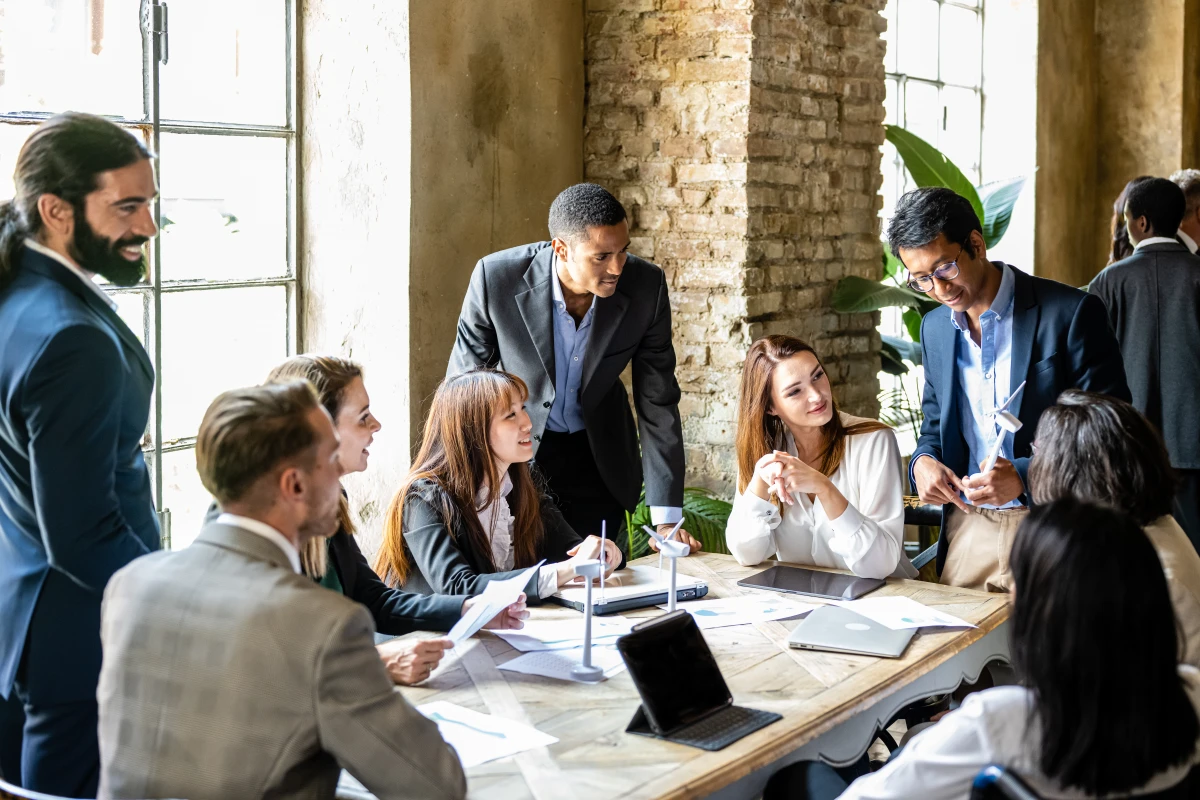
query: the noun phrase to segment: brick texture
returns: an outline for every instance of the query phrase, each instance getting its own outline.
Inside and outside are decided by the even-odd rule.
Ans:
[[[587,0],[586,44],[588,89],[584,147],[585,177],[612,189],[632,215],[632,251],[663,266],[670,282],[689,483],[729,492],[736,478],[734,441],[738,383],[746,349],[757,336],[780,332],[801,336],[821,352],[844,410],[869,415],[877,414],[878,314],[842,316],[830,311],[829,298],[838,279],[847,275],[878,276],[880,260],[878,221],[884,87],[881,0]]]

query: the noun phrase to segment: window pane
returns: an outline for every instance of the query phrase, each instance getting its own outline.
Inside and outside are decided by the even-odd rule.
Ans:
[[[144,120],[142,71],[143,55],[138,0],[7,0],[0,4],[0,53],[3,57],[3,73],[0,79],[0,112],[57,112],[69,109]]]
[[[897,112],[898,95],[899,91],[897,81],[888,78],[885,82],[885,124],[899,124],[899,118]]]
[[[881,210],[882,219],[886,221],[892,216],[895,204],[903,190],[903,186],[899,168],[896,163],[898,157],[894,146],[888,141],[883,146],[883,152],[881,165],[883,206]]]
[[[145,316],[145,298],[149,296],[142,293],[122,292],[108,294],[117,304],[117,313],[129,327],[144,347],[146,347],[145,334],[146,321]]]
[[[270,369],[287,357],[287,287],[261,287],[164,293],[162,300],[162,347],[163,437],[166,442],[195,435],[204,412],[217,394],[229,389],[259,384],[265,379]]]
[[[286,124],[287,51],[286,26],[286,0],[170,0],[170,20],[169,61],[161,70],[161,115],[164,119],[278,125]]]
[[[980,85],[981,54],[982,46],[978,12],[945,5],[941,13],[941,78],[944,82],[976,87]]]
[[[897,53],[896,38],[897,32],[896,9],[897,0],[888,0],[886,7],[882,13],[887,22],[887,27],[882,36],[886,45],[886,52],[884,62],[886,72],[895,73],[897,69]]]
[[[943,89],[942,98],[945,105],[945,128],[942,138],[942,151],[969,177],[978,164],[980,148],[980,131],[981,113],[978,94],[973,90],[951,87]]]
[[[196,468],[195,451],[190,449],[163,453],[163,506],[171,511],[171,550],[179,550],[189,545],[198,536],[208,509],[213,500],[200,481]]]
[[[904,128],[937,148],[939,132],[942,124],[942,114],[937,85],[910,80],[905,85],[905,117]]]
[[[163,133],[160,138],[162,215],[162,259],[164,280],[216,280],[278,277],[287,275],[287,178],[286,141],[280,138],[233,136],[209,136]]]
[[[898,0],[898,50],[899,72],[913,76],[936,80],[938,76],[938,49],[930,45],[938,30],[938,3],[934,0]]]

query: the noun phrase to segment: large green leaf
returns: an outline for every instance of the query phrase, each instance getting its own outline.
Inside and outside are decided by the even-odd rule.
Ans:
[[[924,314],[916,309],[909,308],[904,311],[902,315],[902,321],[908,334],[913,342],[918,343],[921,341],[921,326]]]
[[[1024,176],[985,184],[978,189],[984,211],[983,222],[984,229],[983,233],[986,244],[990,248],[998,244],[1009,226],[1014,206],[1026,181]]]
[[[977,190],[956,165],[932,145],[903,128],[893,125],[885,125],[886,137],[896,148],[914,182],[920,187],[946,187],[966,198],[971,204],[980,220],[984,220],[984,209]]]
[[[885,335],[881,336],[882,344],[885,348],[889,347],[898,357],[918,366],[922,365],[921,345],[917,343],[900,338]]]
[[[889,248],[885,242],[884,246],[883,265],[883,279],[893,278],[902,273],[903,269],[903,265],[891,252]]]
[[[894,342],[907,343],[892,337],[883,337],[880,354],[881,364],[881,370],[886,373],[899,376],[907,373],[910,369],[904,362],[900,349],[895,346]]]
[[[831,298],[831,306],[835,312],[846,314],[857,313],[866,313],[892,307],[905,307],[914,308],[924,313],[937,307],[937,303],[906,287],[885,284],[857,276],[847,276],[839,281]]]
[[[732,507],[730,503],[715,496],[705,488],[689,487],[684,490],[683,510],[684,514],[684,528],[702,543],[705,552],[729,554],[725,539],[725,529]],[[652,554],[649,544],[649,538],[641,526],[651,524],[650,510],[646,504],[644,490],[641,499],[634,513],[626,515],[629,543],[629,560]]]

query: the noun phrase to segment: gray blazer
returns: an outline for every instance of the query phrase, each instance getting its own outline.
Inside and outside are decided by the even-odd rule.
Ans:
[[[638,504],[644,468],[647,504],[682,507],[685,461],[678,403],[681,395],[675,376],[676,359],[672,341],[671,314],[664,271],[654,265],[630,254],[613,297],[598,299],[582,375],[581,405],[592,453],[610,492],[629,511]],[[482,365],[498,367],[521,377],[530,388],[528,411],[532,419],[535,449],[540,441],[555,396],[552,280],[553,250],[547,241],[494,253],[478,261],[471,278],[458,323],[456,340],[447,371],[448,376]],[[621,373],[632,362],[633,401],[638,421],[635,425]]]
[[[462,798],[466,791],[466,781],[455,751],[440,738],[435,723],[422,716],[395,690],[373,645],[373,622],[367,609],[292,572],[284,552],[268,539],[235,527],[210,523],[189,549],[140,558],[113,576],[104,595],[101,628],[104,656],[98,691],[101,762],[100,798],[333,798],[340,764],[380,798]]]
[[[1181,469],[1200,470],[1200,417],[1194,404],[1200,396],[1200,259],[1179,242],[1149,244],[1137,249],[1131,256],[1107,267],[1090,284],[1089,291],[1104,302],[1121,351],[1133,403],[1162,433],[1174,467]]]

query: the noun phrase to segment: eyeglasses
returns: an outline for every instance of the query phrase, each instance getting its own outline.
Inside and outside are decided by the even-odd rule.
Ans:
[[[952,280],[960,275],[960,269],[956,260],[961,257],[964,248],[960,245],[960,250],[954,260],[940,266],[933,271],[932,275],[928,275],[917,278],[910,278],[908,285],[912,290],[922,293],[927,293],[932,290],[934,277],[944,281]]]

